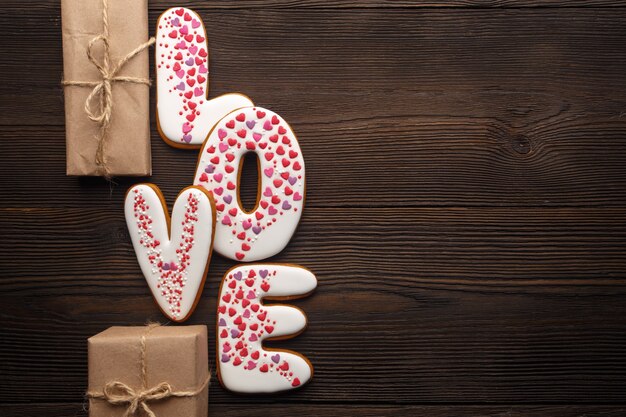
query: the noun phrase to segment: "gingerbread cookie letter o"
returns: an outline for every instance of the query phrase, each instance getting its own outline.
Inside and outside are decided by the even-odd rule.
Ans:
[[[246,262],[264,259],[277,254],[287,245],[296,229],[304,207],[305,179],[305,169],[303,156],[296,138],[288,124],[274,112],[260,107],[247,107],[233,112],[221,120],[209,135],[200,154],[194,184],[211,191],[215,200],[217,213],[215,250],[222,255],[232,259]],[[239,179],[241,158],[248,152],[257,153],[259,164],[260,195],[257,207],[249,213],[243,209],[239,200]]]
[[[157,119],[160,134],[165,141],[174,147],[199,148],[214,125],[223,117],[235,109],[253,105],[249,98],[241,94],[227,94],[208,100],[209,59],[206,32],[201,19],[194,11],[184,8],[172,8],[163,13],[158,20],[156,37]]]
[[[223,386],[232,391],[244,393],[266,393],[287,390],[301,386],[311,379],[313,371],[312,366],[306,358],[295,352],[265,349],[261,343],[267,339],[285,339],[299,334],[306,326],[306,318],[303,312],[297,308],[284,305],[265,305],[261,303],[262,298],[275,299],[290,299],[302,297],[313,291],[317,283],[315,276],[309,271],[300,267],[276,264],[252,264],[233,268],[227,272],[222,281],[218,303],[217,350],[218,376]]]
[[[135,252],[143,274],[161,310],[173,321],[182,322],[190,316],[202,292],[212,249],[215,222],[214,205],[211,197],[204,189],[197,187],[188,187],[181,192],[175,201],[170,220],[164,200],[158,188],[151,184],[139,184],[129,189],[125,201],[125,217]]]

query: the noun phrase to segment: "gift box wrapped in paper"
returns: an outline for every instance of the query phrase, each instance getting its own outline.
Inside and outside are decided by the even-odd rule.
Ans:
[[[90,417],[117,417],[137,415],[163,417],[206,417],[208,412],[208,386],[209,380],[208,363],[207,326],[165,326],[151,325],[143,327],[112,327],[88,339],[88,355],[89,387],[88,392]]]
[[[62,0],[62,21],[66,131],[66,175],[87,176],[140,176],[151,175],[150,132],[149,119],[149,46],[154,41],[148,39],[148,25],[147,0]]]

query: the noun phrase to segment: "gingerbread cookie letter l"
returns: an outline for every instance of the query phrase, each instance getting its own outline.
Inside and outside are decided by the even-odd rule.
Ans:
[[[235,111],[222,119],[208,137],[200,154],[194,184],[211,191],[215,199],[217,212],[215,250],[222,255],[232,259],[246,262],[265,259],[278,253],[287,245],[296,229],[303,210],[305,190],[305,169],[303,156],[297,140],[289,125],[276,113],[260,107],[247,107]],[[259,200],[257,206],[250,212],[244,210],[239,200],[239,179],[242,157],[249,152],[257,153],[259,165]]]
[[[189,317],[201,295],[210,259],[214,234],[215,215],[213,199],[204,189],[192,186],[184,189],[176,199],[170,220],[164,200],[158,188],[151,184],[138,184],[128,191],[125,202],[125,217],[139,265],[160,308],[172,321],[182,322]]]
[[[217,350],[218,376],[223,386],[232,391],[243,393],[268,393],[292,389],[303,385],[311,379],[313,370],[308,360],[300,354],[288,351],[263,349],[262,340],[277,339],[285,339],[299,334],[306,326],[306,318],[302,310],[285,305],[263,305],[261,299],[287,300],[302,297],[313,291],[317,283],[315,276],[309,271],[301,267],[277,264],[252,264],[233,268],[227,272],[222,281],[218,303]]]
[[[201,19],[194,11],[184,8],[172,8],[163,13],[158,20],[156,37],[157,119],[160,134],[165,141],[172,146],[184,148],[199,148],[214,125],[227,114],[236,109],[253,105],[249,98],[241,94],[227,94],[208,100],[209,59],[206,32]]]

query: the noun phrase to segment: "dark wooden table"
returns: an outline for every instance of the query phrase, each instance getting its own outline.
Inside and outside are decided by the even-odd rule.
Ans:
[[[210,413],[214,416],[556,416],[626,416],[626,1],[505,0],[401,1],[367,0],[182,1],[178,3],[161,0],[150,4],[151,27],[164,9],[179,4],[193,8],[205,19],[211,46],[211,96],[238,90],[285,117],[297,132],[307,161],[308,199],[301,225],[288,248],[272,261],[302,264],[317,273],[320,285],[313,297],[296,302],[309,316],[310,327],[303,335],[279,345],[305,353],[315,365],[316,379],[304,389],[270,399],[234,396],[215,384],[210,388]],[[0,193],[0,416],[80,416],[87,377],[86,338],[112,325],[135,325],[162,320],[136,263],[123,216],[122,203],[125,190],[137,180],[123,179],[110,186],[103,180],[65,177],[65,161],[60,0],[2,0],[0,15]],[[171,204],[179,190],[192,182],[197,153],[168,147],[153,129],[153,178]],[[201,303],[189,323],[214,324],[218,279],[234,262],[214,256]],[[243,193],[253,199],[251,181]]]

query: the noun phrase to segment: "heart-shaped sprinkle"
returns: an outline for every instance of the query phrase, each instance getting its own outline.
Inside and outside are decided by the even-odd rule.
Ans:
[[[252,229],[253,233],[256,235],[260,234],[262,230],[262,228],[258,226],[254,226]]]
[[[190,124],[186,122],[187,123],[184,123],[182,127],[183,133],[189,133],[192,129],[191,125]]]
[[[249,341],[253,342],[258,340],[257,334],[255,333],[254,333],[249,337]]]
[[[193,55],[195,55],[198,50],[197,46],[193,45],[194,46],[189,47],[189,52]]]
[[[215,166],[213,165],[209,165],[205,168],[205,172],[209,174],[212,174],[214,172],[215,168]]]
[[[288,210],[292,208],[292,207],[287,200],[285,200],[282,205],[282,209],[284,210]]]
[[[252,370],[256,368],[256,363],[253,361],[248,361],[247,368],[248,370]]]
[[[253,129],[256,123],[256,121],[252,120],[248,120],[247,122],[246,120],[246,125],[249,129]]]
[[[289,177],[288,182],[291,184],[289,185],[294,185],[296,183],[297,179],[296,177]]]
[[[219,321],[218,326],[223,327],[227,325],[225,320],[224,318],[220,318]]]
[[[231,195],[227,195],[223,197],[223,199],[226,204],[230,204],[232,201],[232,197]]]
[[[299,201],[302,200],[302,195],[298,192],[296,192],[293,196],[293,200],[295,201]]]
[[[200,65],[198,69],[199,73],[204,74],[206,74],[208,71],[205,65],[203,64],[201,65]]]
[[[264,173],[267,177],[271,178],[273,174],[274,171],[272,167],[264,169]]]
[[[204,94],[203,89],[200,87],[196,87],[194,90],[194,95],[196,96],[200,96]]]
[[[191,24],[193,29],[197,29],[201,24],[198,20],[194,19],[193,19]]]
[[[240,331],[237,329],[232,329],[230,330],[231,334],[231,337],[234,338],[238,337],[240,335]]]
[[[234,274],[234,278],[238,281],[240,281],[242,279],[242,275],[241,271],[239,271]]]
[[[175,27],[180,27],[180,21],[178,17],[177,17],[173,19],[172,18],[171,24]]]
[[[228,144],[223,142],[219,144],[219,148],[220,152],[224,153],[227,149],[228,151]]]
[[[274,354],[276,355],[272,355],[271,358],[272,361],[277,364],[278,362],[279,364],[280,359],[280,355],[278,354]]]
[[[268,210],[268,212],[270,215],[274,215],[278,212],[277,210],[274,206],[270,206]]]
[[[186,65],[190,66],[194,65],[194,60],[191,56],[190,58],[188,58],[185,62]]]
[[[184,135],[183,136],[182,140],[187,143],[190,143],[192,139],[192,135],[186,134]]]
[[[265,269],[259,271],[259,275],[263,278],[266,278],[268,274],[269,271]]]
[[[230,358],[229,355],[228,355],[224,353],[225,354],[222,354],[221,360],[224,364],[225,363],[229,362]]]
[[[249,220],[244,220],[242,223],[244,230],[248,230],[252,225],[252,222]]]

